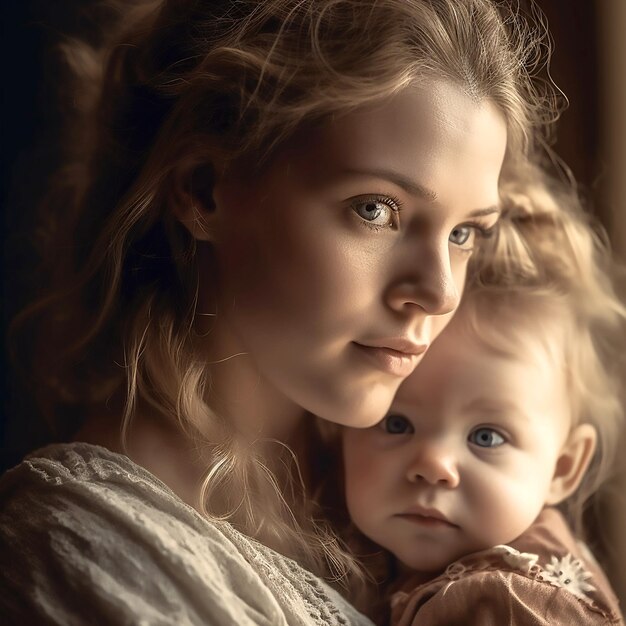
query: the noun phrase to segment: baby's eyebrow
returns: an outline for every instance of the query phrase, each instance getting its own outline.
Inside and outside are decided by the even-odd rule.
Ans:
[[[530,418],[527,414],[518,404],[513,401],[501,398],[496,398],[485,396],[481,396],[472,400],[463,406],[463,412],[482,412],[504,414],[510,415],[514,414],[516,419],[522,419],[530,422]]]

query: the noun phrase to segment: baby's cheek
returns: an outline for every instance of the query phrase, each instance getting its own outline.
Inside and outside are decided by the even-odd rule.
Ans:
[[[509,543],[521,535],[530,525],[541,510],[541,504],[537,499],[532,497],[532,489],[531,485],[507,482],[498,487],[494,485],[495,490],[490,493],[489,502],[485,502],[485,511],[489,511],[489,514],[484,516],[484,522],[478,525],[478,531],[486,547],[492,545]]]

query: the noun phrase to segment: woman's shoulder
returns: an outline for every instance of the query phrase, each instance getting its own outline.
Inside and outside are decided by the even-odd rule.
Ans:
[[[110,530],[124,528],[128,525],[134,525],[147,513],[157,521],[163,521],[164,516],[193,520],[193,509],[185,504],[160,480],[126,456],[97,445],[80,442],[48,445],[30,454],[21,462],[0,477],[0,501],[3,505],[0,520],[0,527],[4,529],[17,517],[27,524],[13,531],[28,528],[30,521],[41,518],[45,523],[36,527],[45,529],[66,523],[74,527],[84,524],[91,525],[99,518],[103,521],[115,521]]]
[[[4,614],[23,622],[25,616],[45,623],[84,624],[87,616],[101,624],[114,624],[136,620],[152,624],[300,624],[367,623],[321,581],[291,561],[237,532],[229,523],[208,520],[177,497],[165,484],[124,456],[92,444],[74,443],[49,446],[32,454],[0,478],[0,554],[3,562],[0,573],[0,605]]]
[[[49,486],[85,482],[99,483],[118,478],[133,480],[134,476],[141,480],[153,481],[154,477],[133,462],[126,456],[110,450],[102,446],[83,442],[72,442],[52,444],[30,453],[17,465],[6,472],[0,477],[0,487],[4,494],[16,480],[23,485],[25,480],[31,486],[47,484]]]
[[[198,525],[184,503],[155,478],[124,456],[91,444],[71,443],[48,446],[31,454],[0,478],[0,549],[4,563],[0,576],[3,580],[0,602],[10,615],[35,617],[46,623],[80,623],[86,611],[92,611],[105,623],[127,620],[128,610],[145,617],[148,623],[167,623],[183,609],[185,585],[191,585],[194,578],[211,575],[218,586],[216,559],[226,562],[220,549],[233,561],[232,552],[211,524],[206,523],[201,543]],[[192,554],[203,557],[204,573],[193,563]]]

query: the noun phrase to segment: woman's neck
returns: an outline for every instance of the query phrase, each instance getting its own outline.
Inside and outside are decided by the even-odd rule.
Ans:
[[[127,455],[134,462],[143,467],[167,485],[179,497],[197,510],[201,510],[200,501],[201,485],[212,460],[209,446],[199,445],[198,440],[185,434],[175,420],[162,416],[140,403],[128,427],[126,434],[126,446],[122,441],[122,424],[123,406],[121,402],[111,402],[107,406],[94,408],[73,439],[103,446],[115,452]],[[254,387],[249,393],[256,390],[259,401],[254,408],[245,396],[230,404],[229,416],[216,411],[220,416],[231,420],[232,411],[242,412],[248,409],[257,420],[240,420],[239,424],[249,424],[245,436],[251,441],[262,439],[275,439],[289,446],[296,454],[305,484],[308,482],[307,421],[303,419],[296,419],[291,415],[281,414],[278,407],[270,419],[265,420],[260,407],[267,409],[271,406],[271,398],[265,398],[262,389]]]
[[[199,339],[195,347],[198,358],[208,365],[209,375],[205,400],[215,413],[235,427],[237,431],[252,439],[261,438],[272,438],[287,443],[295,436],[305,414],[304,410],[290,399],[269,380],[265,378],[235,331],[219,317],[198,321],[197,335]]]

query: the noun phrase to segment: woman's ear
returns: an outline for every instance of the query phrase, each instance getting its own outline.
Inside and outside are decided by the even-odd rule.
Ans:
[[[212,241],[215,232],[216,210],[216,204],[214,198],[214,191],[216,180],[213,166],[208,163],[190,168],[179,168],[173,180],[173,192],[171,196],[171,204],[174,215],[187,229],[194,238],[201,241]]]
[[[585,475],[594,453],[597,442],[597,434],[595,428],[589,424],[581,424],[572,430],[559,455],[546,504],[554,505],[560,503],[574,493]]]

